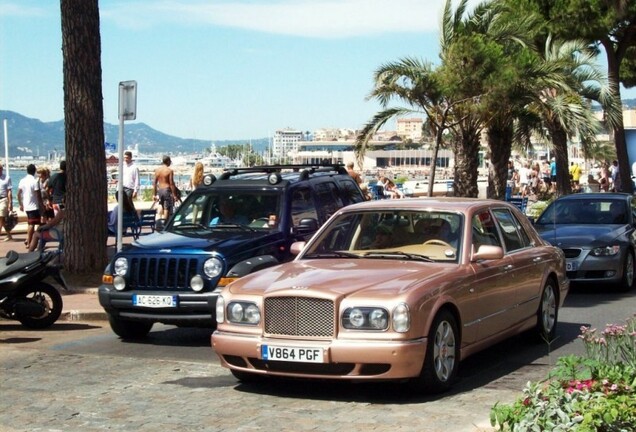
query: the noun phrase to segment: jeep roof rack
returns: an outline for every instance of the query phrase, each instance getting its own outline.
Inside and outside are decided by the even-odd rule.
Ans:
[[[303,177],[318,172],[335,172],[339,174],[346,174],[347,172],[343,164],[283,164],[281,165],[269,165],[226,169],[220,177],[222,179],[227,179],[233,176],[241,174],[262,172],[263,173],[273,173],[280,172],[284,170],[290,170],[296,172],[304,172]]]

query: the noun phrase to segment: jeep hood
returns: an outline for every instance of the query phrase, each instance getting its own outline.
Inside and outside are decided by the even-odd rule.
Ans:
[[[411,261],[370,259],[310,259],[290,262],[243,277],[229,286],[231,294],[264,295],[272,294],[281,295],[288,291],[290,295],[302,293],[306,295],[312,291],[334,298],[355,295],[392,298],[415,287],[437,289],[448,282],[457,281],[459,267],[455,264],[428,263]]]
[[[197,236],[188,236],[165,231],[153,233],[142,237],[132,243],[133,247],[146,250],[169,249],[188,249],[207,250],[223,248],[224,249],[230,249],[244,245],[247,242],[253,242],[270,234],[266,232],[261,233],[248,231],[243,232],[229,231],[214,231],[212,234],[205,237]]]

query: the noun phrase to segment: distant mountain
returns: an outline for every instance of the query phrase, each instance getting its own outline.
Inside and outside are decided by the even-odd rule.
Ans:
[[[629,108],[629,109],[633,109],[636,108],[636,99],[622,99],[623,106],[625,106]]]
[[[26,156],[46,156],[53,153],[65,153],[64,126],[64,121],[44,122],[10,111],[0,111],[0,119],[7,119],[8,129],[9,155],[13,157]],[[193,139],[185,139],[165,134],[143,123],[135,123],[125,125],[125,147],[137,145],[140,152],[145,154],[156,153],[163,153],[173,155],[204,152],[212,146],[212,141]],[[251,141],[254,150],[260,152],[266,149],[268,145],[268,138],[256,139],[213,141],[217,148],[232,144],[245,144]],[[118,143],[119,125],[104,123],[105,142],[114,144]],[[0,150],[0,154],[4,155],[4,147]],[[4,144],[4,134],[1,140]]]

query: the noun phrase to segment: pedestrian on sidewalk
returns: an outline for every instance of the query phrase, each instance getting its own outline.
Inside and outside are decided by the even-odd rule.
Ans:
[[[132,200],[136,200],[140,187],[140,180],[139,169],[133,161],[132,152],[128,150],[124,152],[124,158],[122,184],[123,189],[127,196]]]
[[[163,157],[161,166],[155,170],[155,176],[153,184],[153,198],[162,208],[160,215],[161,219],[167,220],[173,212],[175,203],[180,199],[177,194],[177,189],[174,180],[174,171],[170,168],[171,162],[171,158],[167,155]]]
[[[66,163],[63,159],[60,163],[60,172],[59,172],[52,176],[49,182],[49,194],[50,192],[53,208],[56,214],[60,209],[64,209],[65,202],[66,186]]]
[[[25,246],[29,247],[36,225],[41,225],[41,212],[44,208],[38,179],[35,178],[36,168],[34,164],[27,165],[27,175],[20,180],[18,188],[18,199],[20,211],[25,212],[27,216],[27,237],[25,241]]]
[[[6,218],[8,217],[9,213],[13,211],[12,184],[10,176],[4,172],[2,163],[0,163],[0,233],[4,227],[6,235],[3,241],[12,241],[13,238],[10,232],[6,227]]]
[[[63,238],[63,224],[65,212],[63,205],[58,210],[53,219],[52,219],[45,224],[41,225],[35,233],[34,231],[29,247],[29,252],[35,251],[38,247],[43,250],[46,242],[53,241],[61,242]]]

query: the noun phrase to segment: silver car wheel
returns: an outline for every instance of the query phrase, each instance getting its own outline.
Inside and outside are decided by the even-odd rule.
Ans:
[[[550,335],[554,327],[556,322],[557,306],[556,301],[556,297],[553,288],[549,282],[544,288],[544,292],[542,297],[541,314],[541,320],[543,333],[546,335]]]
[[[445,382],[452,376],[455,369],[455,361],[456,343],[454,330],[448,321],[441,321],[438,326],[435,333],[433,357],[435,373],[440,381]]]

